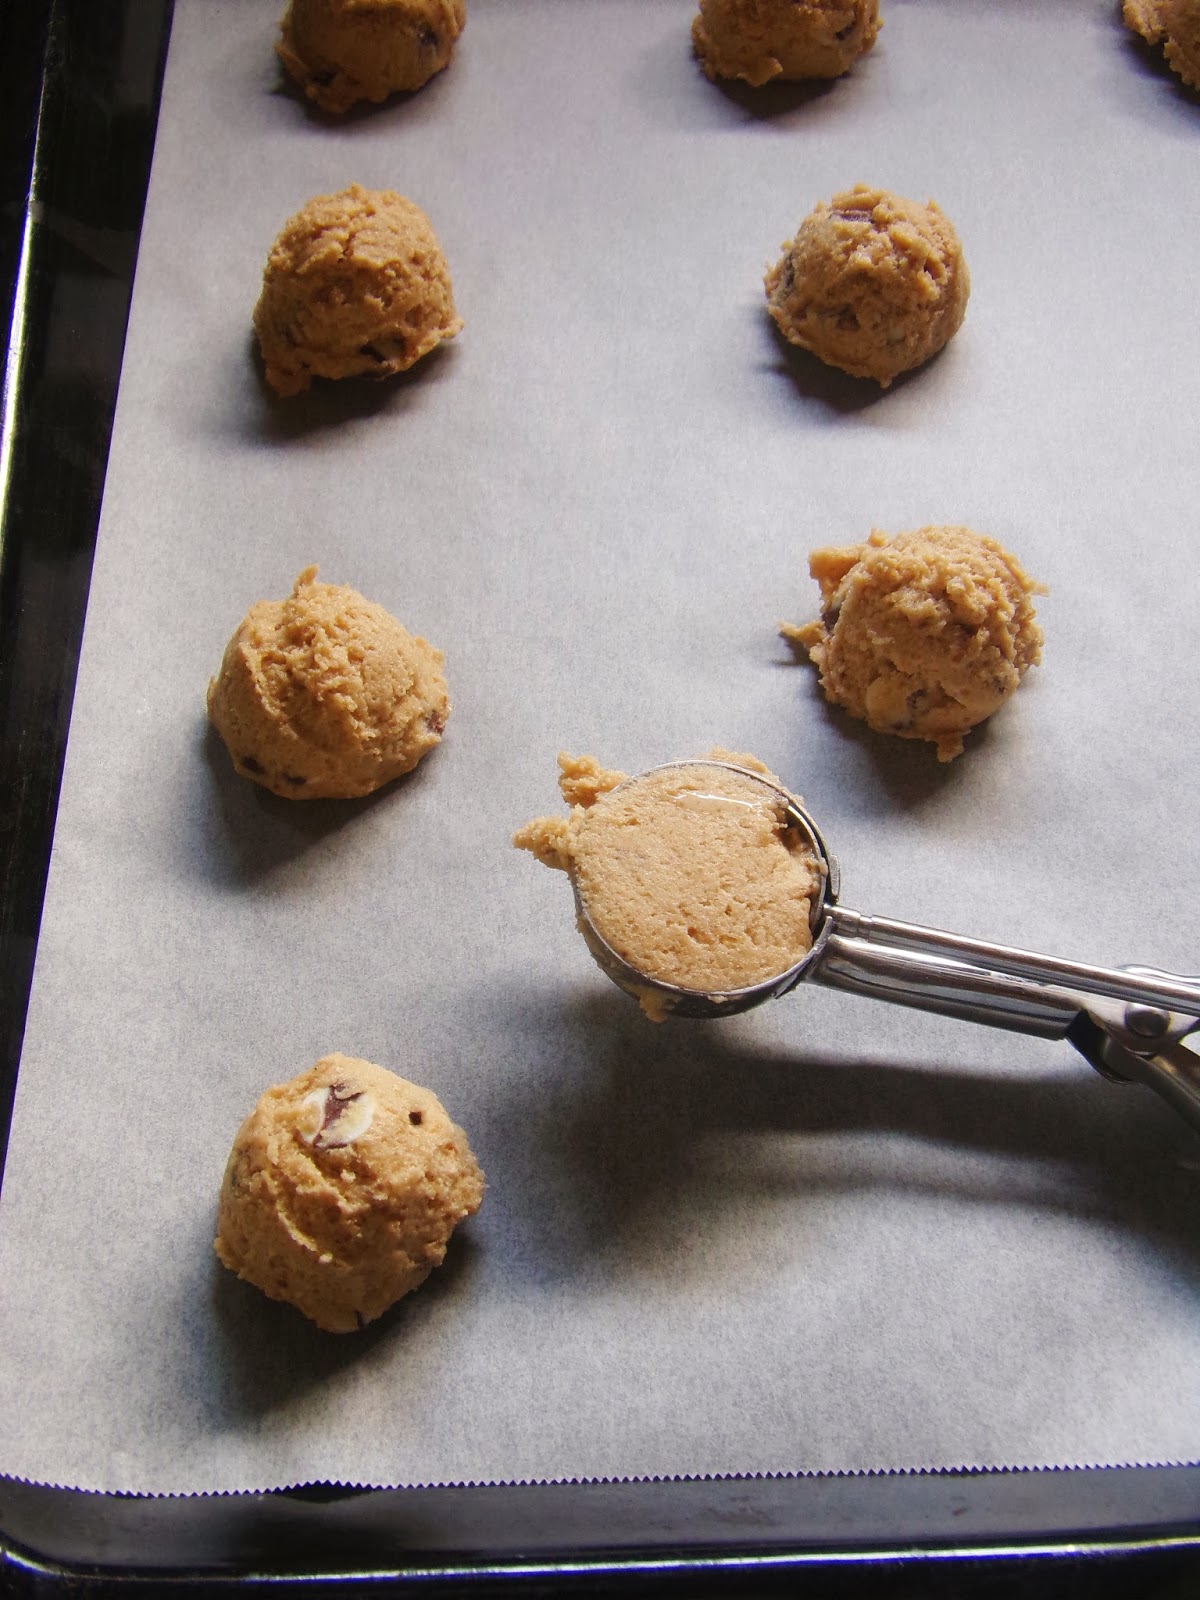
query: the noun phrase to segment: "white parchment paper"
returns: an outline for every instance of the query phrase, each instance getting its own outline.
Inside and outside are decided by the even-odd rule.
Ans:
[[[329,124],[278,85],[275,0],[178,0],[32,1003],[0,1211],[0,1472],[89,1489],[170,1492],[258,1489],[320,1478],[383,1485],[650,1475],[1196,1461],[1200,1433],[1200,1143],[1144,1090],[1105,1085],[1066,1044],[1035,1041],[814,989],[727,1024],[651,1024],[594,969],[573,930],[568,884],[508,846],[515,825],[556,805],[555,752],[587,750],[627,771],[720,744],[757,753],[807,798],[842,861],[846,904],[1090,961],[1196,969],[1197,489],[1200,328],[1194,311],[1200,106],[1125,33],[1108,0],[889,0],[877,49],[836,85],[755,93],[708,84],[689,55],[687,0],[474,0],[454,65],[418,95]],[[221,1270],[211,1250],[216,1190],[234,1130],[261,1090],[338,1049],[428,1083],[467,1130],[490,1180],[486,1202],[428,1285],[359,1337],[325,1336]],[[958,762],[872,735],[826,707],[774,628],[815,614],[809,549],[929,522],[964,522],[1000,537],[1048,585],[1045,662]],[[445,649],[455,708],[443,746],[410,778],[368,802],[289,804],[240,780],[204,724],[204,689],[239,616],[315,560]],[[250,313],[271,238],[305,198],[355,182],[398,189],[427,209],[449,258],[466,331],[405,379],[273,400],[252,352]],[[960,231],[975,286],[964,328],[942,357],[884,394],[781,345],[764,313],[761,273],[815,202],[858,180],[940,202]]]

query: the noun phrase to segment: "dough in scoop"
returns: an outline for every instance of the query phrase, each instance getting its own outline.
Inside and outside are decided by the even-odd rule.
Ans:
[[[706,761],[657,769],[628,782],[623,773],[602,769],[593,757],[559,756],[561,793],[572,809],[568,816],[536,818],[515,834],[513,842],[548,865],[570,872],[595,932],[639,975],[697,993],[731,993],[787,972],[811,949],[811,906],[823,883],[822,870],[809,845],[787,825],[783,800],[755,780],[756,773],[778,783],[756,758],[715,749]],[[646,1015],[658,1022],[670,1011],[670,1002],[656,991],[635,989]],[[734,763],[741,771],[710,765],[715,761]]]
[[[891,538],[875,530],[865,543],[814,551],[809,570],[821,587],[822,620],[799,627],[784,625],[781,632],[816,664],[825,696],[877,731],[935,743],[940,761],[949,761],[962,752],[964,734],[993,713],[1015,691],[1028,668],[1040,660],[1042,637],[1030,596],[1045,592],[998,542],[961,526],[929,526]]]
[[[956,231],[933,201],[922,205],[882,190],[859,185],[814,208],[765,277],[768,311],[785,337],[821,360],[852,375],[874,379],[886,388],[898,374],[922,364],[944,347],[963,321],[971,285]]]

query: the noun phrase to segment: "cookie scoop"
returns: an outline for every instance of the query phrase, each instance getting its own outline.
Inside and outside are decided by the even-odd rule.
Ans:
[[[605,771],[589,758],[560,758],[564,798],[575,796],[583,817],[538,819],[517,833],[513,842],[571,875],[578,927],[596,963],[657,1022],[669,1017],[714,1019],[745,1011],[811,982],[898,1004],[1049,1039],[1068,1039],[1105,1078],[1148,1085],[1200,1132],[1200,1058],[1182,1042],[1200,1027],[1200,978],[1182,977],[1147,967],[1108,969],[1017,949],[902,921],[858,913],[839,904],[841,871],[812,815],[762,764],[717,755],[665,764],[631,777]],[[730,989],[713,988],[701,976],[706,968],[663,965],[656,954],[677,944],[681,908],[687,907],[684,937],[719,936],[728,913],[712,884],[729,893],[730,841],[746,828],[739,803],[772,818],[776,844],[801,863],[808,887],[805,931],[797,934],[794,960],[780,971],[773,957],[762,976]],[[717,798],[704,831],[670,853],[670,893],[645,894],[641,885],[661,878],[659,840],[647,845],[643,833],[663,792]],[[587,811],[603,804],[612,809],[603,878],[597,883],[590,853],[579,845],[589,826]],[[796,909],[802,898],[789,875],[759,879],[766,895],[780,894],[782,914]],[[615,886],[630,903],[614,917],[611,902]],[[636,941],[625,939],[621,930],[630,919],[639,925]],[[764,904],[753,925],[771,922]],[[690,916],[692,902],[706,908],[703,916]]]
[[[604,961],[616,961],[629,975],[647,1016],[656,1021],[665,1016],[662,993],[731,994],[756,987],[793,968],[811,946],[814,909],[822,887],[821,868],[806,836],[792,828],[778,787],[757,781],[768,769],[748,756],[668,765],[632,783],[623,773],[604,769],[591,756],[575,757],[559,755],[560,791],[571,808],[569,815],[536,819],[514,834],[514,844],[570,875],[581,905],[581,929]]]

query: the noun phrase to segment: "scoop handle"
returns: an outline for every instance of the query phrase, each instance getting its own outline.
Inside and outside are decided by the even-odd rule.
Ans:
[[[1124,1081],[1138,1082],[1153,1090],[1196,1130],[1200,1133],[1200,1057],[1178,1040],[1153,1053],[1143,1054],[1124,1048],[1091,1016],[1080,1014],[1068,1032],[1068,1037],[1080,1052],[1104,1075]]]
[[[890,919],[864,915],[835,904],[827,908],[830,931],[810,974],[816,981],[938,1011],[943,999],[953,1005],[953,1015],[972,1015],[973,1004],[988,1012],[977,1019],[994,1023],[997,1008],[1012,1020],[1001,1024],[1051,1037],[1063,1037],[1072,1015],[1104,1000],[1190,1018],[1200,1018],[1200,980],[1143,968],[1104,968],[1039,954]]]
[[[1060,986],[1040,983],[949,954],[927,940],[923,949],[915,937],[936,932],[904,924],[888,924],[906,934],[905,943],[883,943],[875,926],[868,934],[841,930],[876,922],[835,906],[829,913],[834,923],[803,976],[809,981],[902,1005],[1052,1039],[1063,1038],[1080,1010],[1080,997]]]
[[[1180,1042],[1200,1025],[1200,980],[1144,968],[1114,969],[1094,967],[883,918],[868,917],[833,904],[805,978],[821,984],[930,1011],[1052,1039],[1067,1037],[1099,1072],[1118,1081],[1137,1081],[1152,1089],[1200,1132],[1200,1057]]]

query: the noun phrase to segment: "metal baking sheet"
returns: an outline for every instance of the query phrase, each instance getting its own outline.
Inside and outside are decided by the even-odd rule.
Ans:
[[[1197,855],[1191,822],[1197,330],[1189,318],[1191,232],[1177,220],[1194,159],[1195,103],[1138,55],[1105,5],[891,3],[878,47],[848,78],[822,92],[721,90],[702,79],[686,47],[690,6],[613,0],[477,0],[453,68],[419,95],[331,126],[280,89],[262,5],[177,6],[43,930],[0,1214],[0,1471],[46,1483],[167,1494],[334,1480],[378,1485],[1195,1461],[1197,1407],[1163,1377],[1196,1357],[1196,1145],[1148,1095],[1104,1086],[1069,1050],[813,991],[731,1024],[651,1026],[595,972],[573,934],[566,886],[508,847],[512,827],[553,804],[554,752],[566,746],[630,768],[720,744],[756,752],[807,798],[841,856],[850,904],[1097,961],[1190,968]],[[234,1281],[210,1257],[215,1191],[234,1128],[259,1091],[333,1048],[368,1056],[431,1085],[468,1129],[491,1185],[437,1278],[359,1339],[332,1341]],[[827,709],[774,635],[776,619],[813,614],[809,548],[932,521],[966,522],[1001,537],[1049,587],[1046,662],[953,766],[863,732]],[[288,806],[237,780],[203,723],[203,688],[244,608],[316,559],[445,648],[455,708],[445,744],[411,779],[365,804]],[[466,329],[451,348],[398,384],[329,386],[298,403],[273,402],[257,373],[248,322],[269,240],[304,198],[354,181],[400,189],[427,209],[448,253]],[[965,328],[941,358],[883,395],[781,347],[762,309],[761,271],[815,200],[860,179],[940,202],[959,228],[975,286]]]

